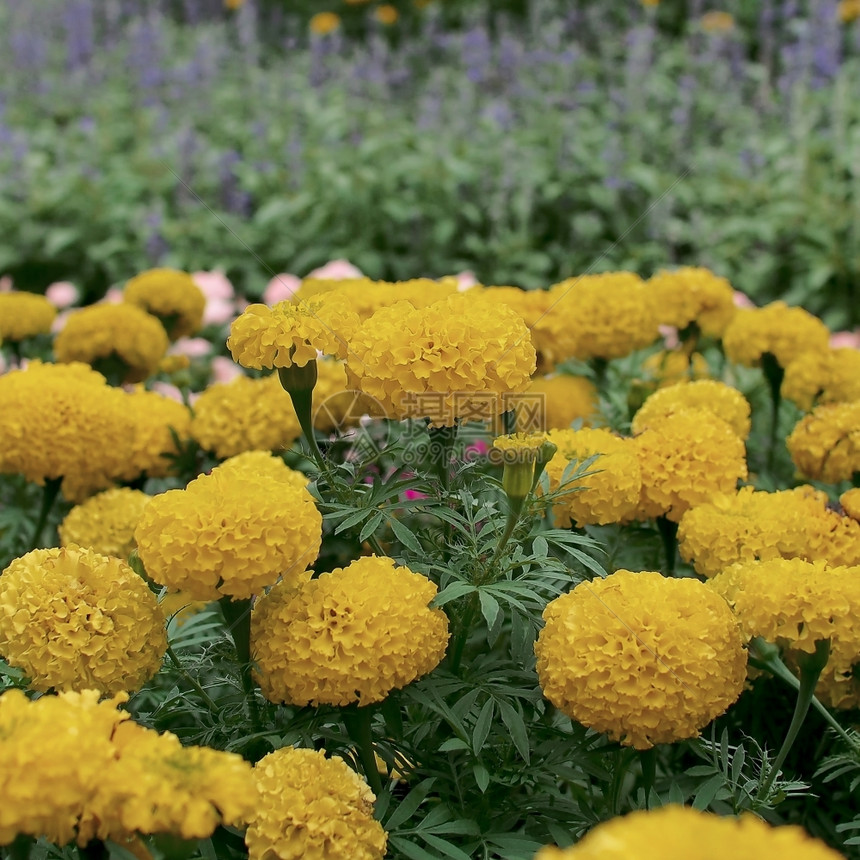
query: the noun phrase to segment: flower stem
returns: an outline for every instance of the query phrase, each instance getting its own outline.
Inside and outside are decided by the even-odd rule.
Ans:
[[[36,524],[30,544],[30,550],[39,548],[41,536],[46,524],[48,516],[58,495],[61,486],[62,478],[48,478],[43,488],[41,504]]]
[[[217,713],[218,707],[196,679],[184,668],[178,656],[170,644],[167,649],[168,656],[175,667],[183,677],[197,692],[212,714]]]
[[[343,720],[349,736],[354,743],[368,783],[377,798],[383,789],[381,778],[376,762],[373,746],[372,724],[373,712],[372,708],[368,706],[361,707],[352,705],[342,709]]]
[[[256,695],[256,686],[253,680],[250,646],[251,599],[232,601],[226,596],[219,600],[223,616],[234,641],[238,661],[240,665],[242,684],[248,706],[253,727],[255,731],[260,731],[262,727]]]
[[[784,370],[778,363],[774,355],[768,352],[762,355],[761,364],[764,376],[768,384],[771,397],[771,419],[766,463],[767,469],[771,470],[773,466],[778,430],[778,421],[781,402],[781,387],[784,376]]]
[[[459,427],[455,424],[451,426],[427,427],[430,439],[430,449],[429,456],[431,465],[439,478],[443,493],[447,494],[450,484],[450,466],[451,458]]]
[[[800,679],[797,699],[793,716],[782,745],[766,779],[757,792],[757,799],[766,799],[800,730],[814,696],[814,690],[820,675],[827,662],[830,652],[830,640],[816,640],[814,654],[804,654],[797,656],[800,670]]]
[[[650,795],[654,787],[656,775],[657,753],[656,746],[646,750],[640,751],[639,756],[642,773],[642,779],[645,796],[645,808],[650,809]]]
[[[666,516],[662,515],[656,518],[657,525],[663,545],[666,562],[666,574],[671,577],[675,573],[677,553],[677,541],[678,523],[671,521]]]

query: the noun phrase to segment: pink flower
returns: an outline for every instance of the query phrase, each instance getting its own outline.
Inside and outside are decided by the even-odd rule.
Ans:
[[[344,259],[338,259],[329,262],[322,266],[310,272],[307,277],[321,279],[336,280],[362,277],[362,272],[356,267]]]
[[[63,329],[71,313],[73,313],[74,309],[68,309],[62,311],[55,317],[51,327],[52,333],[57,334]]]
[[[265,304],[269,305],[273,305],[279,302],[289,300],[298,289],[302,280],[293,274],[285,273],[277,275],[269,281],[263,293],[262,299]]]
[[[77,303],[80,297],[79,292],[76,286],[70,282],[56,282],[47,287],[45,294],[46,298],[59,309],[65,309]]]
[[[123,291],[117,287],[111,287],[106,293],[100,303],[108,303],[117,304],[123,302]]]
[[[154,381],[151,386],[151,390],[165,397],[176,401],[182,403],[184,402],[181,390],[173,384],[161,381]]]
[[[752,308],[756,307],[755,303],[744,293],[739,291],[735,290],[733,296],[735,306],[739,308]]]
[[[212,370],[212,378],[214,383],[226,383],[243,374],[238,365],[231,359],[224,356],[215,356],[212,360],[211,366]]]
[[[408,489],[404,491],[404,498],[408,501],[428,498],[428,495],[419,491]]]
[[[679,344],[678,330],[675,326],[661,325],[657,327],[664,340],[664,348],[668,350],[676,348]]]
[[[12,291],[13,287],[13,283],[11,277],[7,276],[2,276],[4,277],[0,277],[0,292],[8,292]]]
[[[489,446],[486,441],[479,439],[473,442],[465,448],[464,457],[467,460],[473,460],[485,456],[489,450]]]
[[[226,276],[224,272],[220,270],[215,270],[211,271],[200,271],[192,273],[192,278],[204,294],[208,300],[218,299],[225,300],[233,300],[235,293],[233,286]]]
[[[237,311],[234,302],[221,299],[212,299],[207,301],[204,311],[203,321],[203,325],[222,325],[234,319],[237,315]]]
[[[830,340],[830,347],[834,349],[839,348],[849,348],[860,349],[860,329],[852,331],[843,331],[832,333]]]
[[[184,355],[190,358],[196,358],[206,356],[212,351],[212,344],[204,338],[199,337],[191,338],[185,337],[178,340],[173,344],[169,350],[170,354]]]
[[[479,282],[473,272],[469,270],[466,270],[453,276],[458,280],[458,291],[463,292],[478,284]]]

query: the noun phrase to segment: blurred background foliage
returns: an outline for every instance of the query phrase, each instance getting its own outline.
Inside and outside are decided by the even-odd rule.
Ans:
[[[163,0],[42,0],[6,0],[0,7],[0,74],[7,86],[0,102],[0,271],[22,289],[41,290],[55,280],[72,280],[91,299],[153,264],[225,271],[237,287],[254,298],[277,271],[301,275],[332,258],[346,257],[373,278],[401,279],[471,270],[484,282],[538,288],[578,273],[626,268],[648,275],[661,266],[708,265],[760,303],[777,298],[806,306],[835,328],[860,324],[860,3],[666,0],[658,3],[543,0],[365,0]]]

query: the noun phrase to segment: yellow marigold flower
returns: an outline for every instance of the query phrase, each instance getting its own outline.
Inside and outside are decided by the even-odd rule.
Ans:
[[[739,860],[757,860],[768,857],[784,860],[840,860],[843,856],[797,826],[772,827],[754,815],[747,814],[739,818],[720,816],[686,807],[670,805],[654,810],[640,810],[599,824],[579,842],[566,849],[547,847],[538,852],[534,860],[695,860],[724,860],[729,857]]]
[[[150,477],[164,477],[173,471],[171,456],[179,453],[174,436],[182,443],[190,438],[192,415],[186,405],[153,391],[146,391],[142,387],[126,394],[126,407],[135,420],[135,426],[132,453],[122,474],[124,480],[132,481],[143,475]]]
[[[857,521],[860,521],[860,488],[854,488],[842,494],[839,499],[841,506],[847,516]]]
[[[852,479],[853,475],[860,470],[860,400],[847,403],[827,404],[818,407],[800,420],[785,442],[795,465],[804,477],[830,483]]]
[[[220,458],[231,457],[245,451],[264,450],[275,451],[289,448],[301,434],[301,428],[290,398],[280,385],[277,374],[260,379],[252,379],[243,375],[227,383],[218,383],[207,388],[196,401],[190,428],[191,435],[204,449],[212,451]]]
[[[364,780],[339,757],[326,758],[324,751],[285,747],[263,757],[254,768],[254,775],[260,799],[245,836],[250,860],[383,860],[388,836],[373,815],[375,797]]]
[[[567,279],[549,288],[549,309],[535,322],[536,340],[546,352],[546,358],[553,363],[572,357],[584,360],[595,358],[607,359],[619,358],[654,342],[659,335],[657,313],[645,283],[632,272],[614,272]]]
[[[751,425],[751,411],[749,403],[738,390],[716,380],[701,380],[693,382],[681,383],[661,388],[646,399],[643,405],[634,416],[632,423],[632,432],[637,435],[649,427],[658,427],[664,418],[689,409],[699,409],[710,413],[727,423],[741,440],[745,440],[749,434]]]
[[[70,314],[64,327],[57,335],[54,342],[54,352],[58,362],[84,362],[92,365],[98,370],[109,371],[111,362],[122,362],[122,382],[138,382],[156,373],[169,344],[167,334],[158,319],[135,305],[122,303],[118,304],[103,303],[79,309]]]
[[[808,412],[816,404],[855,401],[860,400],[860,350],[849,348],[842,348],[823,351],[809,351],[802,353],[786,367],[781,390],[782,396]]]
[[[296,304],[289,301],[280,302],[273,307],[261,304],[252,304],[232,323],[227,345],[235,361],[245,367],[259,369],[263,368],[304,367],[309,361],[317,359],[317,351],[345,359],[352,332],[359,323],[355,312],[323,297]]]
[[[340,18],[336,13],[330,12],[321,12],[312,16],[309,23],[309,27],[312,33],[319,35],[327,35],[338,29],[340,25]]]
[[[125,408],[126,397],[122,391],[108,386],[102,376],[83,364],[56,365],[31,362],[26,369],[13,371],[0,376],[0,473],[21,473],[29,480],[42,485],[48,479],[64,478],[62,489],[67,500],[77,501],[94,491],[109,487],[122,473],[131,454],[131,444],[135,431],[134,420]]]
[[[542,373],[551,372],[558,358],[553,333],[537,327],[537,322],[546,314],[551,302],[550,293],[546,290],[526,290],[512,286],[492,286],[484,288],[475,287],[462,294],[469,298],[485,299],[490,302],[505,305],[513,310],[522,318],[530,332],[537,356],[537,369]]]
[[[351,339],[347,370],[354,385],[378,401],[390,415],[398,418],[427,417],[437,426],[451,426],[457,421],[491,420],[506,409],[505,397],[511,393],[524,389],[535,366],[535,354],[526,325],[515,312],[503,306],[458,295],[421,309],[403,301],[381,309],[359,327]]]
[[[143,510],[152,497],[142,492],[128,488],[115,488],[96,495],[70,510],[59,527],[59,535],[62,546],[76,545],[90,548],[98,554],[126,559],[135,547],[134,530]]]
[[[492,448],[504,455],[499,459],[508,460],[527,459],[534,462],[547,439],[547,435],[542,432],[520,432],[496,437],[493,441]],[[504,457],[506,452],[510,452],[510,457]]]
[[[860,18],[860,0],[840,0],[837,9],[837,18],[843,23],[849,23]]]
[[[730,283],[707,269],[695,267],[683,267],[673,271],[661,270],[647,282],[647,287],[656,307],[659,323],[683,330],[695,322],[705,336],[720,338],[735,314],[734,292]]]
[[[734,29],[735,23],[734,17],[730,13],[723,11],[711,11],[704,14],[700,20],[700,25],[705,32],[712,33],[727,33]]]
[[[523,407],[533,402],[533,398],[540,397],[543,414],[544,429],[568,429],[574,421],[581,420],[586,427],[598,414],[599,404],[597,389],[591,381],[584,377],[567,374],[558,374],[534,379],[525,391],[523,401]]]
[[[9,689],[0,696],[0,795],[3,799],[3,813],[0,819],[0,845],[9,845],[18,835],[43,836],[57,845],[65,845],[77,837],[77,826],[84,807],[113,761],[113,748],[110,739],[118,724],[129,715],[117,710],[117,705],[128,697],[120,693],[114,699],[99,703],[100,693],[94,690],[47,695],[31,701],[18,689]]]
[[[375,19],[384,25],[389,26],[393,24],[397,21],[399,14],[396,8],[389,4],[383,4],[375,9],[374,14]]]
[[[41,334],[50,332],[57,311],[53,304],[44,296],[27,292],[12,291],[7,293],[0,293],[0,341],[19,341]]]
[[[174,374],[189,367],[191,362],[189,356],[180,354],[172,354],[164,357],[159,363],[158,372],[169,375]]]
[[[860,650],[860,567],[830,567],[823,561],[808,562],[797,559],[774,559],[740,563],[729,567],[709,581],[708,585],[725,598],[737,616],[747,640],[759,636],[783,649],[790,667],[796,652],[814,653],[816,640],[831,640],[830,656],[818,683],[815,694],[832,707],[852,708],[860,705],[860,680],[854,675],[853,668]]]
[[[296,704],[364,705],[383,700],[392,690],[401,688],[436,668],[444,655],[448,639],[448,622],[443,610],[428,608],[438,589],[428,578],[405,567],[395,567],[391,558],[365,557],[306,582],[282,582],[255,603],[251,621],[252,655],[260,671],[256,678],[269,701]]]
[[[155,268],[143,272],[127,282],[123,294],[124,301],[140,307],[149,313],[159,318],[172,341],[195,334],[201,327],[206,303],[206,296],[188,273],[169,268]]]
[[[118,726],[112,739],[116,759],[99,780],[97,792],[87,805],[80,827],[79,842],[94,838],[120,841],[133,834],[169,833],[186,840],[196,840],[209,837],[219,825],[240,826],[251,818],[257,805],[257,800],[252,767],[237,754],[196,746],[183,747],[178,738],[169,732],[161,734],[128,721]]]
[[[224,4],[225,8],[232,10],[236,10],[240,8],[244,4],[245,0],[224,0]]]
[[[230,468],[198,477],[183,490],[171,490],[154,497],[145,510],[135,532],[140,557],[151,579],[173,590],[184,590],[193,600],[217,600],[224,595],[236,600],[249,598],[284,577],[291,583],[303,576],[305,570],[317,557],[321,542],[322,519],[307,489],[262,473],[250,474],[243,469]]]
[[[709,501],[714,494],[731,492],[736,489],[738,481],[747,477],[746,453],[744,443],[727,423],[703,410],[690,409],[666,417],[656,428],[649,428],[632,440],[632,446],[639,460],[642,482],[642,492],[635,518],[640,519],[663,515],[676,523],[689,507]]]
[[[150,589],[124,561],[75,546],[63,548],[35,550],[13,561],[0,576],[0,652],[10,665],[22,668],[31,680],[31,687],[37,691],[94,689],[110,694],[121,691],[136,691],[158,671],[167,646],[165,620]]]
[[[555,502],[554,514],[557,527],[568,527],[573,523],[580,528],[588,524],[603,524],[619,522],[633,515],[637,508],[642,487],[639,461],[630,441],[619,437],[604,429],[552,430],[547,436],[559,448],[546,468],[551,490],[555,491],[563,485],[565,473],[572,463],[600,455],[587,471],[595,473],[571,483],[568,492]]]
[[[221,474],[256,476],[261,475],[285,482],[300,489],[307,489],[309,478],[303,473],[287,466],[281,458],[268,451],[255,450],[242,453],[226,460],[214,469]]]
[[[700,729],[726,710],[740,696],[746,675],[746,656],[737,622],[725,601],[694,579],[668,579],[657,573],[620,570],[605,578],[583,583],[550,603],[542,614],[546,622],[535,646],[539,680],[545,696],[566,714],[586,726],[608,734],[613,739],[639,750],[698,736]]]
[[[757,366],[766,352],[772,354],[781,368],[786,368],[801,351],[827,351],[830,332],[822,321],[800,307],[789,307],[785,302],[777,301],[760,308],[739,309],[723,334],[723,347],[729,360],[746,366]]]

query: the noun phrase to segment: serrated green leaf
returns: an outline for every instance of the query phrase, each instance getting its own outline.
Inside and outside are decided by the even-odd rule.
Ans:
[[[472,750],[478,756],[486,740],[490,730],[495,709],[495,701],[490,697],[484,704],[476,722],[472,737]]]
[[[716,797],[724,785],[724,778],[722,774],[715,774],[712,778],[703,783],[697,790],[691,805],[695,809],[703,811],[706,810]]]
[[[359,534],[359,541],[362,542],[368,539],[380,526],[385,518],[385,512],[381,511],[378,511],[371,516],[367,523],[364,524]]]
[[[515,746],[527,765],[530,764],[530,749],[527,731],[524,721],[520,713],[509,703],[499,699],[498,704],[502,721],[510,733]]]
[[[489,628],[493,628],[500,611],[500,606],[497,600],[489,593],[487,589],[479,589],[478,594],[482,614],[486,621]]]
[[[461,581],[455,581],[448,585],[438,594],[430,604],[432,608],[437,608],[451,601],[473,592],[477,590],[475,586],[469,583]]]
[[[417,554],[423,554],[423,549],[416,535],[405,525],[395,517],[391,517],[388,522],[396,538],[406,547]]]
[[[427,797],[435,782],[435,778],[430,778],[422,781],[415,786],[411,790],[395,809],[387,821],[383,822],[386,830],[393,831],[410,819]]]

